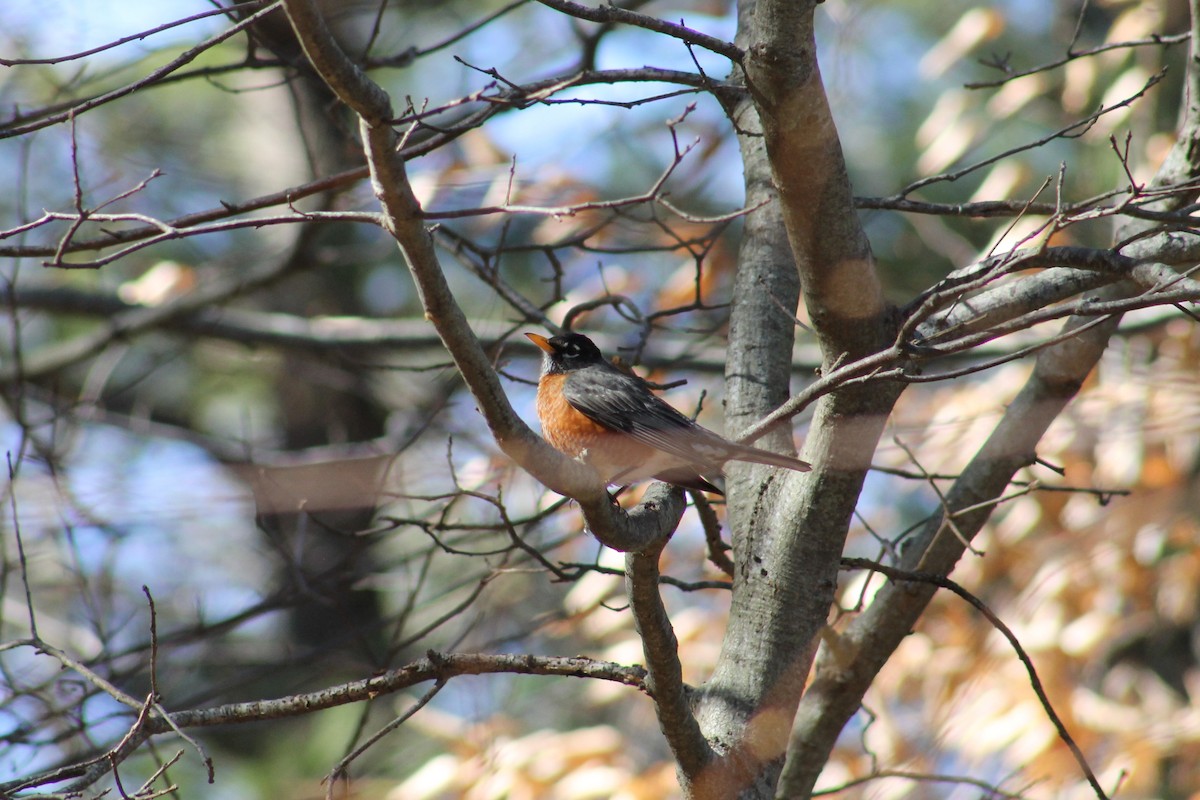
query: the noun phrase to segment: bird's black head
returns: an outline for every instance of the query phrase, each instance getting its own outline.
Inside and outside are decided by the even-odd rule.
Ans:
[[[548,339],[537,334],[527,333],[526,336],[535,344],[546,353],[545,371],[553,373],[567,372],[598,363],[604,363],[603,356],[595,344],[587,337],[577,333],[568,333],[562,336],[556,336]]]

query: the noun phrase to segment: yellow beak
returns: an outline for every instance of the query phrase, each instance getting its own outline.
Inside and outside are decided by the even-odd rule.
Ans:
[[[532,333],[526,333],[525,336],[531,340],[534,344],[547,353],[553,354],[555,351],[547,338],[538,334]]]

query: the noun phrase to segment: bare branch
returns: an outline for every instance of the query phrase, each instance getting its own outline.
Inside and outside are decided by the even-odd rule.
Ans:
[[[995,155],[955,170],[917,180],[902,189],[894,198],[902,198],[923,187],[940,182],[953,182],[967,175],[1017,154],[1041,147],[1056,139],[1078,137],[1087,131],[1103,116],[1121,108],[1129,106],[1161,81],[1165,76],[1165,71],[1160,71],[1150,77],[1139,90],[1123,99],[1098,109],[1093,113],[1038,139],[1005,150]]]
[[[196,212],[165,221],[159,220],[148,221],[143,226],[122,231],[106,232],[102,238],[73,241],[63,252],[70,252],[105,249],[117,245],[142,240],[161,233],[165,230],[186,230],[214,221],[274,206],[291,204],[301,199],[322,193],[343,189],[367,176],[367,168],[363,167],[313,181],[303,185],[256,198],[242,203],[223,202],[219,208]],[[32,245],[19,245],[0,248],[0,255],[14,258],[55,256],[58,248],[54,246]],[[13,237],[51,221],[54,217],[47,214],[37,220],[5,231],[0,231],[0,240]]]
[[[740,62],[743,56],[741,49],[730,43],[698,32],[679,24],[671,23],[614,5],[588,6],[568,0],[538,0],[541,4],[577,18],[600,23],[622,23],[665,34],[688,44],[702,47],[727,58],[734,62]]]
[[[885,575],[894,581],[925,583],[949,590],[970,604],[988,619],[989,623],[1004,636],[1025,668],[1031,685],[1043,709],[1055,728],[1061,740],[1067,745],[1080,768],[1098,798],[1107,800],[1107,795],[1078,745],[1067,729],[1062,719],[1054,709],[1030,656],[1010,628],[981,600],[959,584],[941,575],[897,569],[862,558],[844,558],[841,565],[847,569],[868,569]]]
[[[405,712],[384,726],[337,763],[325,778],[328,800],[333,800],[334,789],[337,781],[345,776],[350,764],[374,745],[403,725],[408,720],[428,704],[441,690],[446,684],[446,679],[438,678],[430,689],[424,693],[420,699],[409,707]]]
[[[884,778],[902,778],[918,783],[937,783],[962,784],[983,790],[987,798],[998,797],[1008,800],[1025,800],[1025,795],[1019,792],[1005,791],[995,784],[979,779],[963,776],[933,773],[925,773],[908,770],[884,769],[873,770],[871,774],[845,781],[839,785],[815,791],[811,794],[815,797],[835,795],[864,784]]]
[[[0,66],[45,65],[63,63],[84,58],[121,46],[130,42],[144,40],[158,33],[214,16],[227,15],[234,10],[249,10],[262,5],[269,0],[241,0],[230,5],[210,10],[172,21],[113,41],[90,49],[66,55],[43,58],[21,59],[10,59],[0,58]]]
[[[1190,41],[1189,33],[1169,35],[1155,35],[1140,39],[1111,42],[1081,50],[1074,49],[1074,41],[1065,56],[1024,70],[1007,70],[1004,77],[992,80],[969,82],[963,85],[967,89],[995,88],[1022,77],[1055,70],[1073,61],[1120,49],[1131,49],[1150,46],[1172,46]]]
[[[231,704],[209,708],[172,712],[167,719],[152,711],[141,716],[140,723],[122,743],[99,761],[100,772],[94,775],[90,770],[91,763],[56,770],[0,784],[0,792],[9,793],[53,782],[77,779],[78,789],[89,785],[126,757],[150,736],[185,729],[302,716],[321,710],[372,699],[431,681],[443,683],[452,678],[465,675],[518,674],[573,677],[606,680],[646,691],[645,670],[581,657],[444,653],[430,651],[423,659],[370,678],[337,685],[318,691],[273,699]],[[109,693],[140,712],[144,705],[114,689]],[[64,665],[87,676],[86,668],[64,655]],[[25,642],[42,651],[45,643]],[[58,651],[47,651],[59,658]]]
[[[441,653],[430,651],[425,657],[406,666],[366,679],[338,685],[320,691],[275,699],[231,704],[212,708],[173,712],[171,721],[183,728],[205,727],[249,720],[262,720],[301,715],[354,702],[360,702],[430,681],[443,681],[464,675],[519,674],[601,679],[626,685],[647,692],[645,669],[580,657]],[[165,723],[152,720],[149,727],[155,733],[166,732]]]
[[[276,263],[269,263],[196,289],[159,306],[147,307],[134,307],[121,316],[113,318],[104,328],[42,349],[25,360],[18,371],[11,367],[0,370],[0,385],[51,374],[83,360],[99,352],[121,337],[133,335],[161,325],[167,320],[186,315],[203,308],[214,306],[227,299],[260,287],[284,274],[290,266],[290,259],[285,258]]]
[[[206,51],[246,29],[277,9],[280,5],[280,0],[276,0],[269,5],[237,22],[224,31],[189,49],[163,66],[154,70],[143,78],[114,90],[74,105],[67,111],[51,115],[27,124],[0,127],[0,139],[10,138],[34,132],[78,116],[92,109],[129,95],[157,82],[197,58]]]

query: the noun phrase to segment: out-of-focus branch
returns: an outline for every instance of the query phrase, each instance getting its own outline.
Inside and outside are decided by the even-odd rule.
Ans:
[[[150,29],[119,38],[111,42],[79,52],[54,57],[9,59],[0,57],[0,66],[10,67],[14,66],[59,64],[88,57],[136,41],[142,41],[158,33],[217,15],[227,15],[232,10],[247,11],[262,5],[269,0],[242,0],[225,7],[220,7],[168,22]]]
[[[0,370],[0,386],[18,380],[31,380],[48,375],[80,362],[101,351],[120,338],[134,335],[165,325],[171,320],[188,316],[201,310],[215,307],[224,301],[263,286],[288,273],[294,264],[294,256],[304,250],[313,227],[304,227],[289,255],[275,262],[261,265],[242,274],[235,274],[209,283],[158,306],[136,306],[110,319],[108,325],[57,344],[47,346],[25,357],[20,365],[7,365]]]
[[[97,107],[129,95],[158,81],[189,63],[211,48],[251,26],[278,8],[279,2],[274,3],[246,17],[235,24],[186,51],[141,79],[99,96],[72,106],[69,110],[42,118],[29,124],[0,127],[0,139],[21,136],[66,121]]]
[[[237,307],[205,308],[164,318],[154,329],[250,345],[261,345],[305,352],[336,352],[352,358],[403,351],[406,355],[435,350],[444,357],[441,340],[425,319],[384,319],[356,316],[302,316]],[[109,319],[141,307],[114,294],[62,286],[46,287],[21,286],[10,289],[11,304],[17,309],[91,318]],[[718,346],[696,347],[692,337],[661,330],[655,334],[655,346],[642,352],[638,364],[650,369],[667,367],[709,373],[722,373],[727,363],[727,350]],[[483,346],[492,348],[507,341],[514,327],[511,323],[480,319],[472,324]],[[810,374],[818,367],[819,355],[814,347],[800,347],[788,362],[793,373]],[[507,300],[510,292],[513,306],[531,318],[548,323],[537,309],[525,307],[528,302],[511,287],[496,280],[495,286]],[[505,349],[504,359],[526,358],[540,361],[541,351],[530,352],[522,340],[516,349]],[[591,335],[606,353],[615,345],[602,332]],[[418,359],[413,368],[422,369],[436,362],[436,358]],[[492,283],[488,276],[473,268],[480,279]]]
[[[1187,42],[1189,38],[1189,33],[1170,35],[1155,35],[1141,39],[1110,42],[1090,48],[1077,50],[1072,47],[1065,56],[1030,68],[1015,70],[1003,65],[1004,77],[991,80],[964,83],[964,88],[973,89],[996,88],[1016,79],[1057,69],[1075,60],[1098,55],[1114,50],[1144,47],[1155,47],[1170,46]]]
[[[1122,108],[1128,107],[1161,81],[1165,76],[1165,71],[1160,71],[1150,77],[1140,89],[1123,99],[1102,107],[1094,112],[1042,137],[1008,149],[1004,151],[957,169],[915,181],[904,188],[891,199],[900,199],[923,187],[940,182],[951,182],[1017,154],[1039,148],[1057,139],[1076,137],[1087,131],[1103,116]]]

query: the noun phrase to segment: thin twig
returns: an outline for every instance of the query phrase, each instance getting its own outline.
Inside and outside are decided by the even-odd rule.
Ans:
[[[730,59],[736,63],[740,63],[744,55],[741,49],[732,43],[700,33],[685,26],[669,22],[632,11],[613,4],[608,4],[597,6],[587,6],[567,0],[538,0],[541,4],[577,18],[600,23],[622,23],[665,34],[685,42],[702,47]]]
[[[336,783],[340,778],[344,777],[350,764],[372,746],[403,725],[409,719],[428,704],[441,690],[447,683],[447,678],[438,678],[430,689],[415,703],[401,715],[394,719],[371,736],[358,747],[338,762],[323,780],[327,784],[326,791],[326,800],[333,800],[333,794]]]
[[[1067,56],[1024,70],[1011,70],[1002,78],[986,81],[969,82],[964,84],[964,89],[974,89],[995,88],[1019,78],[1055,69],[1077,59],[1097,55],[1117,49],[1129,49],[1150,46],[1170,46],[1188,42],[1191,37],[1188,33],[1169,35],[1155,35],[1140,39],[1106,43],[1084,50],[1069,49]]]
[[[1035,149],[1057,139],[1079,137],[1092,127],[1102,116],[1131,104],[1142,96],[1165,77],[1165,69],[1151,76],[1139,90],[1123,99],[1101,108],[1089,115],[1075,121],[1043,137],[1008,149],[997,154],[956,170],[920,179],[911,183],[900,191],[895,197],[904,197],[921,188],[934,183],[956,181],[978,170],[1022,152]]]
[[[134,41],[144,40],[158,33],[217,15],[226,15],[235,10],[247,10],[261,5],[268,0],[242,0],[242,1],[168,22],[156,27],[123,37],[87,50],[65,55],[45,58],[24,58],[12,59],[0,58],[0,66],[47,65],[64,63],[98,54]]]
[[[974,555],[980,556],[984,555],[983,551],[979,550],[972,545],[969,540],[958,527],[954,520],[954,515],[950,513],[947,498],[937,483],[921,464],[912,450],[898,437],[893,437],[893,442],[904,451],[911,462],[925,479],[926,483],[938,497],[944,524],[953,532],[963,546]]]
[[[145,87],[153,84],[192,61],[211,48],[250,27],[281,6],[281,0],[277,0],[266,7],[244,18],[225,30],[189,49],[163,66],[156,69],[143,78],[86,101],[78,103],[62,113],[50,115],[32,123],[5,128],[0,127],[0,139],[24,135],[62,122],[97,107],[129,95]]]
[[[1006,639],[1024,666],[1035,694],[1062,741],[1067,745],[1085,777],[1100,800],[1108,800],[1108,796],[1101,786],[1083,754],[1052,705],[1029,655],[1010,628],[980,599],[953,580],[937,574],[908,571],[860,558],[841,558],[841,569],[865,569],[881,573],[893,580],[930,584],[951,591],[977,609]]]
[[[9,484],[9,502],[18,553],[18,558],[30,628],[30,635],[35,640],[39,639],[36,617],[29,578],[28,565],[16,499],[16,468],[14,464],[11,451],[6,451],[6,459]]]
[[[705,495],[701,492],[690,492],[694,506],[704,531],[707,548],[707,556],[709,561],[732,579],[735,573],[735,567],[728,553],[730,546],[724,542],[721,536],[721,526],[715,510]]]

